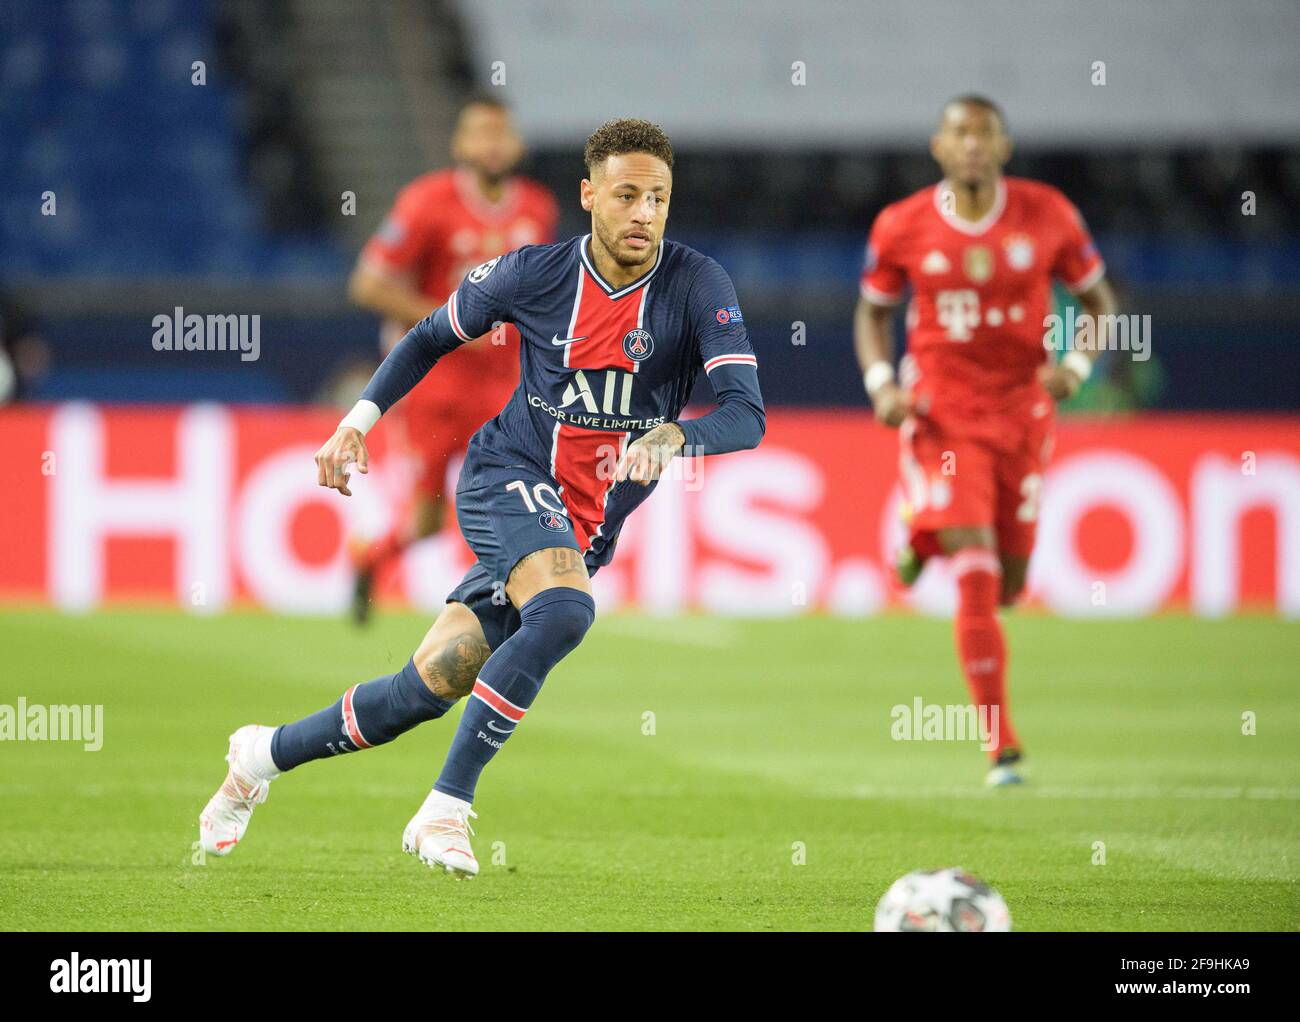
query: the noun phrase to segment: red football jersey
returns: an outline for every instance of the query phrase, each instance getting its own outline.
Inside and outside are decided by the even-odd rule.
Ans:
[[[874,304],[891,305],[902,301],[905,284],[912,288],[906,319],[908,358],[904,361],[902,382],[911,388],[917,408],[923,415],[1021,409],[1043,397],[1036,373],[1048,357],[1044,342],[1053,276],[1075,293],[1088,290],[1104,275],[1104,265],[1078,212],[1062,193],[1047,185],[1026,179],[1004,178],[998,182],[994,207],[978,222],[968,222],[945,210],[943,183],[922,190],[883,209],[872,226],[861,284],[862,294]]]
[[[406,278],[433,303],[443,304],[471,268],[517,247],[554,241],[559,209],[550,191],[534,181],[519,177],[511,178],[499,203],[488,203],[467,171],[455,168],[422,175],[403,189],[382,226],[363,249],[363,259],[384,272]],[[482,417],[494,414],[518,382],[518,337],[513,327],[506,329],[507,344],[495,346],[484,336],[441,361],[411,394],[416,400],[465,407],[482,393],[490,409]],[[393,344],[412,324],[385,323],[386,340]]]

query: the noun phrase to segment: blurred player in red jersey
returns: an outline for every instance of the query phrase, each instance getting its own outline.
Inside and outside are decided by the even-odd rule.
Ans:
[[[362,252],[348,285],[352,301],[384,317],[383,347],[386,352],[416,323],[445,302],[471,268],[517,247],[553,242],[559,214],[554,197],[540,184],[513,174],[525,150],[507,106],[494,97],[477,95],[462,105],[450,146],[456,167],[426,174],[409,184],[400,194],[386,220]],[[355,579],[353,615],[360,624],[368,619],[376,572],[415,541],[440,531],[447,511],[444,489],[450,459],[463,452],[470,436],[504,406],[519,380],[518,333],[512,325],[473,341],[440,372],[428,374],[397,407],[398,435],[419,466],[410,505],[384,537],[364,546],[354,545]]]
[[[1115,305],[1101,259],[1075,207],[1055,188],[1035,181],[1002,177],[1012,149],[1000,108],[981,96],[962,96],[946,104],[930,149],[944,180],[882,210],[871,229],[855,322],[855,347],[876,417],[888,427],[901,427],[900,470],[910,506],[910,537],[897,565],[900,581],[910,586],[928,557],[949,556],[960,594],[954,629],[959,661],[975,705],[994,731],[989,785],[1017,783],[1022,752],[1007,709],[1005,643],[996,608],[1012,604],[1023,589],[1034,541],[1042,476],[1053,439],[1054,401],[1070,398],[1089,375],[1096,350],[1071,350],[1058,363],[1044,347],[1054,277],[1076,295],[1086,316],[1111,316]],[[907,351],[896,383],[892,361],[892,318],[907,286],[912,292],[906,317]]]

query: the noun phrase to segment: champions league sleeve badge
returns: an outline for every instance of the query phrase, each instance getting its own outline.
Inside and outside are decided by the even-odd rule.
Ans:
[[[477,266],[469,272],[467,278],[470,283],[476,284],[482,282],[493,270],[502,257],[500,255]]]

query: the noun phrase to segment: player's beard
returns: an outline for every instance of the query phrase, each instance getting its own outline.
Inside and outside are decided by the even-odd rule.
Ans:
[[[625,267],[634,267],[643,265],[655,257],[658,247],[654,244],[647,245],[645,251],[624,250],[619,247],[619,237],[600,216],[593,214],[593,229],[597,239],[618,265]]]

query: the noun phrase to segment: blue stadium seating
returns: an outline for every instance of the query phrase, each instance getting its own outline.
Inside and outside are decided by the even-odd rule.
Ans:
[[[7,276],[209,274],[238,278],[263,277],[284,266],[321,274],[339,273],[343,255],[326,235],[284,239],[259,228],[258,197],[240,173],[239,88],[224,70],[215,43],[213,4],[203,0],[72,0],[56,3],[11,0],[0,13],[0,135],[14,160],[0,208],[0,254]],[[41,196],[49,190],[56,195],[57,215],[41,215]],[[206,85],[191,84],[192,62],[205,61]]]

